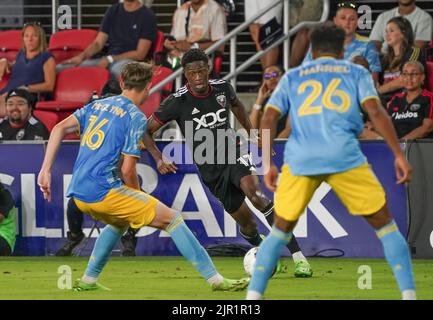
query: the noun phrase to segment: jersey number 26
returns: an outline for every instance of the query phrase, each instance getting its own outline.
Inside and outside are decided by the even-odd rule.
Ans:
[[[345,92],[337,89],[341,82],[341,79],[335,78],[330,81],[330,82],[324,92],[323,91],[323,86],[321,82],[314,80],[309,80],[304,82],[299,85],[298,90],[298,94],[303,94],[309,86],[312,88],[312,92],[308,96],[298,110],[298,116],[304,116],[316,114],[321,114],[323,107],[338,112],[343,113],[347,111],[351,103],[350,96]],[[316,100],[323,92],[323,94],[322,98],[321,105],[313,106],[313,104]],[[332,102],[332,97],[335,96],[341,98],[341,103],[339,104]]]

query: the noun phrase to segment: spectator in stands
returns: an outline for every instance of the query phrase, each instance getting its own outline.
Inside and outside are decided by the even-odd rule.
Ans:
[[[422,50],[414,46],[414,37],[412,28],[410,23],[405,17],[394,17],[386,24],[386,40],[388,47],[388,51],[382,60],[383,73],[380,80],[380,85],[377,89],[385,103],[389,102],[390,98],[403,87],[403,80],[400,76],[402,67],[407,61],[418,61],[425,65],[425,56]]]
[[[404,92],[395,94],[387,106],[388,112],[391,117],[397,132],[398,138],[404,139],[433,138],[433,93],[422,88],[425,79],[424,66],[417,61],[410,61],[405,64],[401,75],[405,91]]]
[[[165,39],[164,46],[168,53],[167,57],[173,66],[176,67],[176,61],[180,62],[180,58],[188,51],[192,48],[200,48],[204,50],[208,48],[227,34],[227,26],[226,17],[223,9],[215,0],[192,0],[186,2],[175,11],[172,22],[172,29],[169,37]],[[216,54],[222,54],[224,50],[224,45],[218,49]]]
[[[293,0],[289,2],[291,6],[289,10],[290,16],[290,28],[303,21],[319,21],[323,10],[323,0]],[[279,4],[262,16],[249,26],[250,33],[252,38],[255,43],[257,52],[258,51],[262,50],[259,39],[260,29],[261,27],[275,17],[280,25],[282,20],[283,5]],[[278,0],[245,0],[244,10],[245,20],[248,20],[260,12],[261,12],[272,3],[278,2]],[[261,58],[261,62],[263,70],[270,66],[277,64],[279,55],[279,48],[277,47],[272,49]],[[294,51],[293,55],[297,56],[301,55],[302,57],[299,61],[303,58],[308,47],[308,43],[303,50],[301,40],[297,40],[297,45],[292,47]],[[305,37],[301,37],[301,39],[305,39]],[[303,29],[304,34],[306,29]]]
[[[386,26],[391,19],[398,16],[402,16],[409,20],[414,33],[414,45],[423,50],[432,39],[433,25],[432,17],[425,11],[415,5],[416,0],[398,0],[398,7],[384,12],[379,15],[370,34],[370,41],[374,42],[378,50],[383,52],[387,52],[386,35]]]
[[[0,59],[0,79],[7,73],[11,73],[8,83],[4,88],[0,90],[0,118],[4,117],[6,113],[5,106],[5,97],[7,92],[16,88],[23,87],[30,92],[36,94],[54,91],[56,75],[55,68],[55,60],[49,51],[47,51],[47,45],[45,32],[38,22],[32,22],[24,25],[22,32],[23,46],[17,55],[15,63],[11,63],[4,59]]]
[[[58,70],[73,66],[97,66],[109,69],[113,77],[117,79],[119,77],[122,66],[131,61],[142,61],[149,55],[152,44],[156,39],[157,33],[157,21],[153,12],[145,6],[138,0],[126,0],[122,3],[117,3],[108,8],[102,21],[100,29],[95,39],[83,52],[72,58],[66,61],[66,63],[58,66]],[[91,59],[92,57],[101,52],[108,41],[108,54],[101,58]]]
[[[422,88],[423,82],[425,80],[424,67],[419,61],[407,61],[403,67],[401,75],[404,86],[404,91],[395,94],[387,105],[387,110],[391,118],[397,133],[398,138],[405,139],[433,138],[433,93]],[[380,139],[381,137],[368,122],[366,127],[361,138],[368,139]]]
[[[360,36],[356,32],[358,25],[358,18],[357,7],[355,3],[351,1],[339,3],[336,14],[333,21],[336,26],[342,28],[345,32],[344,55],[345,59],[361,64],[368,69],[369,69],[376,83],[379,81],[379,74],[382,70],[379,54],[375,48],[374,43],[369,42],[368,38]],[[311,49],[310,49],[305,57],[304,62],[312,60]]]
[[[42,122],[32,116],[32,109],[35,104],[34,96],[25,89],[14,89],[9,92],[6,97],[6,107],[7,117],[0,120],[0,141],[5,140],[15,140],[19,141],[24,140],[48,140],[49,136],[49,131]]]
[[[263,75],[263,82],[259,90],[257,98],[255,103],[249,116],[250,121],[253,129],[259,129],[260,122],[263,115],[263,110],[272,93],[275,89],[284,73],[284,70],[281,66],[275,65],[266,68]],[[288,138],[290,131],[290,122],[288,116],[286,115],[279,120],[277,128],[276,138]]]
[[[7,256],[11,255],[14,249],[16,237],[16,213],[15,202],[10,192],[6,189],[4,187],[0,181],[0,256]]]

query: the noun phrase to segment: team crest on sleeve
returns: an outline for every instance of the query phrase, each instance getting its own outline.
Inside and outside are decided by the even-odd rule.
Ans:
[[[216,96],[216,100],[221,107],[225,108],[226,104],[226,96],[223,94],[221,95]]]

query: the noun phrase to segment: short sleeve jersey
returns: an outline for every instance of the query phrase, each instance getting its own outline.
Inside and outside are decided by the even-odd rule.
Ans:
[[[228,153],[227,146],[229,146],[229,140],[237,145],[236,136],[230,125],[229,118],[229,114],[232,103],[236,99],[236,95],[231,85],[224,80],[209,80],[209,91],[206,95],[200,96],[195,95],[190,89],[188,85],[181,88],[178,91],[167,98],[153,115],[154,119],[162,124],[175,120],[179,126],[187,144],[193,152],[194,157],[194,161],[197,165],[204,180],[209,181],[220,168],[219,164],[227,163],[225,157]],[[213,154],[206,154],[205,159],[199,159],[199,155],[194,151],[204,148],[212,153]],[[227,139],[221,139],[223,133],[227,135]],[[213,150],[206,148],[206,146],[212,148]]]
[[[395,94],[387,106],[387,110],[392,120],[397,133],[398,138],[402,138],[409,133],[423,124],[424,119],[429,119],[433,120],[433,93],[426,90],[423,90],[419,96],[409,103],[406,98],[406,93],[399,93]],[[433,134],[431,134],[425,138],[433,138]]]
[[[91,203],[101,201],[112,188],[120,187],[123,183],[118,172],[118,165],[121,154],[140,158],[141,153],[140,142],[147,125],[147,118],[129,99],[123,96],[115,96],[95,101],[78,110],[72,116],[78,121],[81,138],[79,152],[73,170],[73,175],[67,195],[82,201]]]
[[[366,59],[369,64],[370,72],[381,72],[382,68],[378,52],[373,42],[369,42],[367,38],[356,34],[355,37],[351,43],[345,47],[344,54],[344,59],[351,61],[355,56],[360,56]],[[303,62],[313,61],[312,60],[311,46]]]
[[[129,51],[136,50],[139,39],[147,39],[154,43],[157,33],[157,20],[153,12],[145,6],[143,6],[132,12],[127,12],[124,8],[122,2],[111,6],[107,10],[101,24],[100,30],[108,35],[108,53],[112,55],[120,54]]]
[[[266,108],[274,108],[284,116],[289,113],[292,131],[286,143],[284,161],[290,168],[293,174],[304,176],[335,173],[346,171],[366,163],[366,157],[362,154],[357,137],[364,128],[359,107],[367,100],[373,98],[378,99],[371,74],[364,68],[345,60],[337,60],[333,58],[323,57],[290,70],[284,75],[268,102]]]
[[[32,116],[27,122],[24,126],[18,127],[13,127],[7,119],[8,118],[0,119],[0,141],[5,140],[27,141],[32,140],[48,140],[49,136],[49,132],[45,125],[36,118]]]

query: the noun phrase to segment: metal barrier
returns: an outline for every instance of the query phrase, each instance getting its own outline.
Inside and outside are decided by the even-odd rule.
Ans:
[[[227,35],[205,50],[206,54],[211,54],[218,48],[229,40],[230,40],[230,56],[231,60],[230,65],[230,73],[223,78],[226,80],[231,80],[234,88],[236,89],[236,77],[239,72],[241,72],[247,68],[270,50],[284,42],[286,42],[284,55],[287,60],[289,55],[288,48],[288,42],[289,38],[303,27],[310,26],[320,23],[326,20],[329,14],[330,8],[329,0],[324,0],[323,13],[320,21],[316,22],[303,22],[297,25],[272,45],[264,50],[258,52],[244,63],[240,67],[236,68],[236,36],[245,29],[252,23],[267,12],[281,3],[284,2],[284,10],[285,14],[284,23],[285,24],[284,29],[285,31],[289,30],[288,10],[289,8],[290,0],[281,0],[266,7],[263,11],[258,13],[231,31]],[[170,76],[159,83],[151,89],[150,94],[160,90],[168,83],[172,81],[181,75],[183,69],[179,68]],[[288,64],[288,60],[284,62]]]

